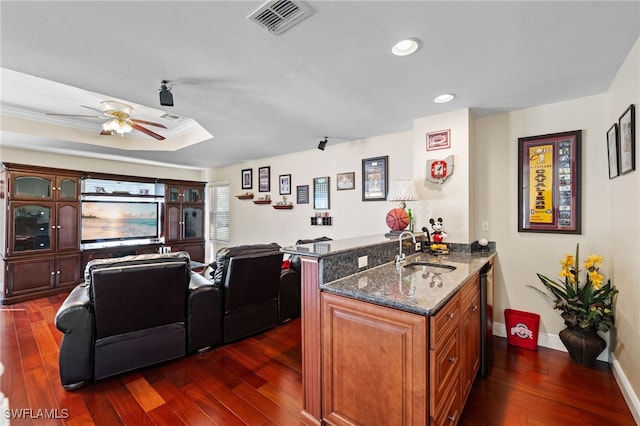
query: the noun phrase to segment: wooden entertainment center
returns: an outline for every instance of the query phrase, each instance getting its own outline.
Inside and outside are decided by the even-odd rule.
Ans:
[[[205,254],[204,226],[205,208],[204,204],[205,182],[200,182],[113,175],[8,163],[4,163],[0,176],[0,220],[5,228],[0,233],[2,252],[3,270],[0,276],[2,285],[2,304],[10,304],[69,290],[82,281],[84,266],[92,259],[158,252],[161,247],[167,247],[172,251],[187,251],[193,260],[203,263]],[[99,235],[101,229],[97,226],[91,231],[100,237],[89,240],[83,234],[83,222],[82,207],[84,202],[112,204],[147,206],[147,210],[157,209],[157,213],[143,225],[133,227],[135,232],[143,232],[144,239],[120,237],[114,230],[106,229],[104,239]],[[151,236],[142,230],[153,230]],[[99,222],[98,218],[88,218]]]

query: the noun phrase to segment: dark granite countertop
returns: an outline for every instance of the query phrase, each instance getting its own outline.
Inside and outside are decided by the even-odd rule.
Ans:
[[[321,257],[349,252],[358,249],[379,245],[385,243],[398,243],[398,237],[387,237],[381,234],[379,235],[374,235],[358,237],[327,241],[303,244],[285,247],[280,250],[285,253],[302,255],[310,257]],[[425,234],[421,232],[415,232],[414,237],[420,237]],[[412,237],[406,233],[402,239],[409,239]]]
[[[320,285],[320,290],[421,315],[434,315],[462,286],[470,278],[477,272],[496,254],[493,250],[475,253],[452,253],[448,255],[435,256],[424,253],[419,253],[408,256],[406,260],[399,265],[391,262],[333,281]],[[424,261],[446,265],[455,266],[455,270],[439,274],[433,272],[425,271],[423,267],[413,268],[407,268],[403,266],[417,261]]]

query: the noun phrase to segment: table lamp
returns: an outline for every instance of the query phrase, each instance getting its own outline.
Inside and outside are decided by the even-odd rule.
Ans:
[[[409,211],[405,210],[406,206],[406,201],[416,201],[418,198],[413,180],[408,178],[399,178],[401,179],[396,179],[391,182],[390,189],[387,198],[388,201],[399,201],[400,203],[398,208],[393,208],[387,213],[386,222],[392,232],[399,232],[404,230],[411,224],[412,218]]]

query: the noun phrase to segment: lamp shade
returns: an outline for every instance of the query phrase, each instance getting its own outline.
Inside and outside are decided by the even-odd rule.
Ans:
[[[417,193],[415,187],[413,180],[408,178],[402,178],[398,179],[394,179],[391,183],[389,192],[387,198],[388,201],[414,201],[418,199]]]

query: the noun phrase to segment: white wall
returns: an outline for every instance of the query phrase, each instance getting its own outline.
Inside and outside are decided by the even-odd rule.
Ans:
[[[383,234],[388,231],[385,222],[386,212],[397,205],[386,201],[362,201],[362,159],[389,155],[388,173],[390,179],[411,176],[412,165],[411,132],[404,132],[344,143],[336,143],[330,139],[324,151],[316,149],[218,168],[210,171],[210,182],[229,182],[231,195],[230,216],[231,245],[259,242],[276,242],[284,246],[293,244],[299,239],[327,236],[335,239],[377,234]],[[253,191],[255,198],[267,194],[258,192],[257,183],[258,167],[269,166],[271,171],[271,199],[275,202],[282,199],[278,189],[278,175],[291,174],[292,194],[286,198],[294,202],[294,208],[290,210],[276,210],[267,205],[256,205],[250,200],[239,200],[234,196],[246,192],[241,189],[241,169],[253,168]],[[310,225],[310,217],[327,210],[313,210],[313,178],[330,176],[330,208],[328,212],[333,218],[333,226]],[[355,172],[355,190],[336,190],[336,174],[344,172]],[[296,204],[295,188],[299,185],[310,185],[310,204]]]

